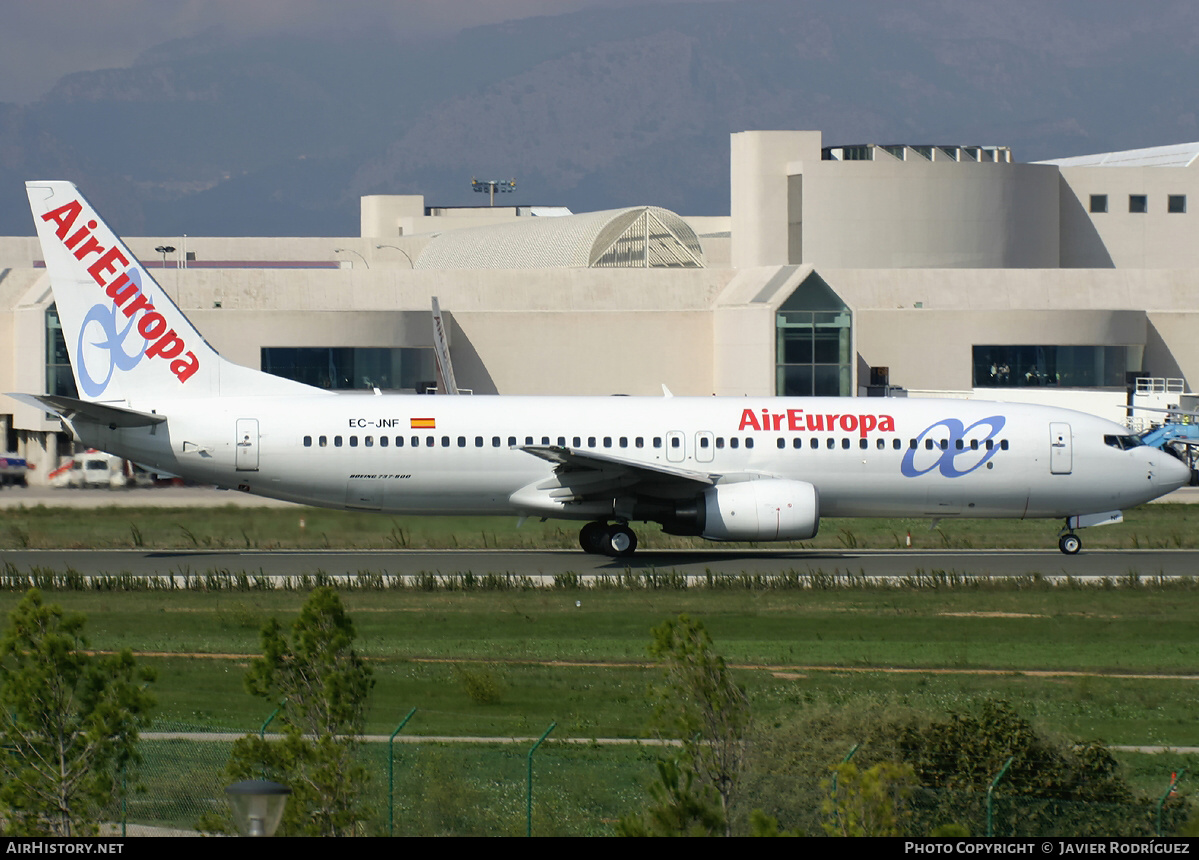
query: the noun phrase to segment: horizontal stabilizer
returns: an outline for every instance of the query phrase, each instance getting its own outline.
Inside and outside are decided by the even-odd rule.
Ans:
[[[71,422],[82,420],[114,428],[123,428],[149,426],[166,421],[166,416],[142,412],[126,408],[95,402],[89,402],[69,397],[57,395],[32,395],[16,393],[8,393],[10,397],[40,409],[47,409],[61,416]]]

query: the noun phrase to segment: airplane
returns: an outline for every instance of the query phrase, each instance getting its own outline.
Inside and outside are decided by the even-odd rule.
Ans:
[[[11,395],[56,414],[80,443],[198,482],[315,506],[397,514],[480,514],[582,520],[579,544],[587,552],[626,558],[639,544],[629,522],[654,522],[667,533],[727,541],[803,541],[816,536],[821,517],[1064,518],[1058,548],[1073,555],[1083,546],[1075,530],[1122,521],[1122,511],[1187,485],[1192,470],[1166,449],[1147,446],[1120,424],[1079,412],[1045,406],[963,400],[883,398],[685,397],[647,397],[343,395],[232,364],[217,354],[71,182],[29,181],[27,191],[80,396]]]

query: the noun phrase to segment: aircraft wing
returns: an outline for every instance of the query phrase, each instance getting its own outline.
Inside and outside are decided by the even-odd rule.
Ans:
[[[649,464],[595,451],[556,446],[530,446],[519,446],[523,451],[556,464],[555,474],[557,486],[550,494],[560,500],[576,501],[605,495],[619,489],[670,495],[681,492],[690,493],[697,492],[729,476],[719,473],[709,473],[660,464]]]
[[[57,395],[33,395],[18,393],[8,393],[7,396],[29,405],[56,413],[69,422],[73,422],[80,419],[94,423],[116,428],[147,426],[161,423],[167,420],[165,415],[152,414],[113,405],[96,402],[88,402],[69,397]]]

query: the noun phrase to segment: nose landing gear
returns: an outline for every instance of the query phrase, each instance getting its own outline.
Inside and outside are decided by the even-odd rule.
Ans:
[[[603,521],[592,521],[583,526],[579,534],[579,544],[586,553],[607,555],[615,557],[627,557],[634,553],[638,544],[637,537],[626,523],[620,522],[610,525]]]
[[[1059,548],[1062,553],[1069,555],[1077,554],[1080,550],[1082,545],[1079,537],[1071,531],[1060,536],[1059,541]]]

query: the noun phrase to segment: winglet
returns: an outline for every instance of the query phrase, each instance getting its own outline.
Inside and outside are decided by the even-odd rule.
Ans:
[[[670,398],[674,396],[672,392],[668,388],[665,383],[662,383],[661,386],[664,397]]]

